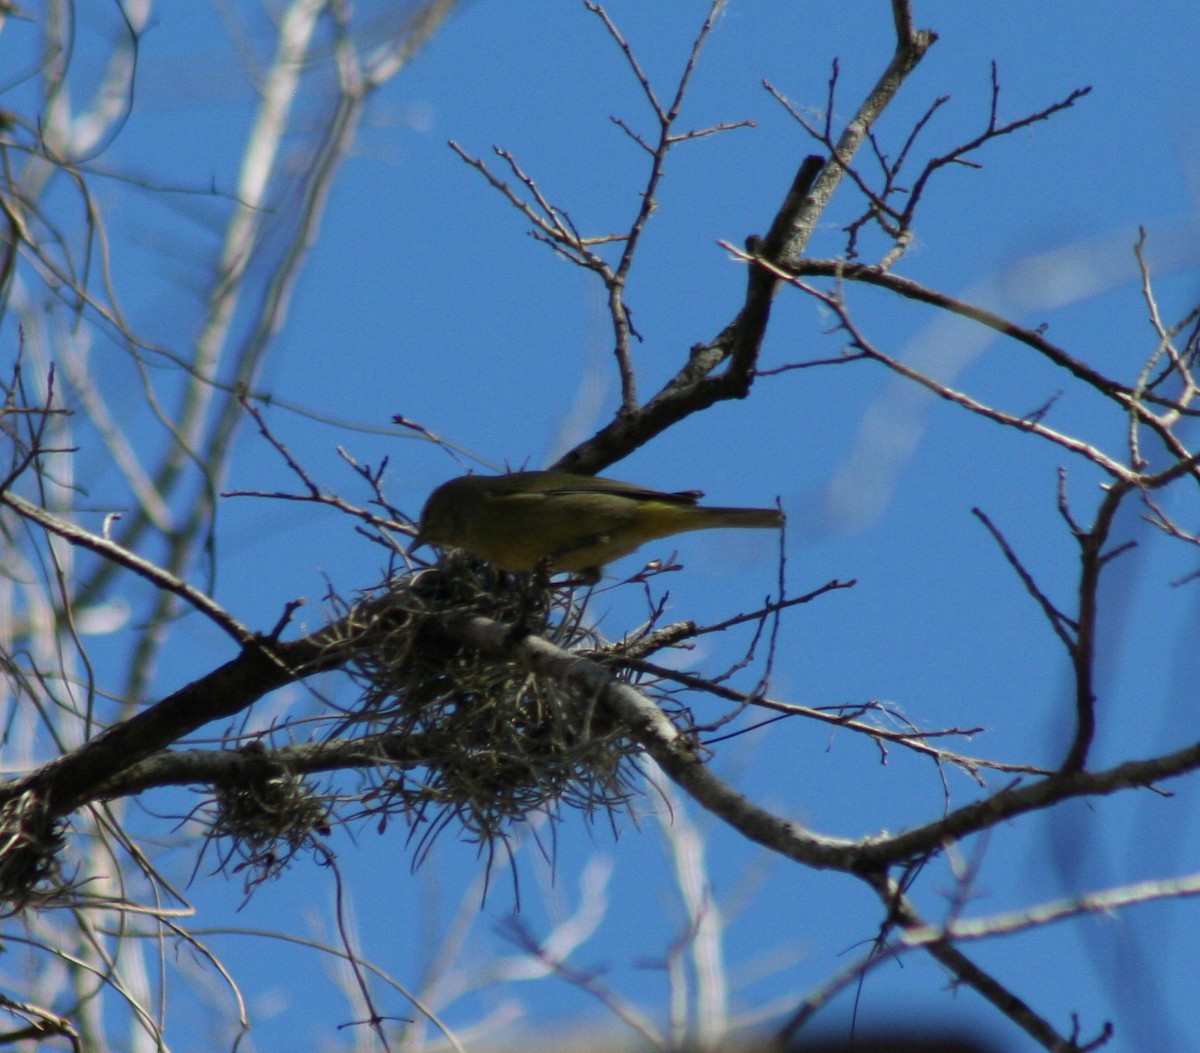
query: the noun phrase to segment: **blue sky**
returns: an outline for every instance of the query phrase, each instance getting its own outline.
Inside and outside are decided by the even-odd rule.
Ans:
[[[645,159],[609,119],[649,129],[646,107],[617,49],[581,3],[479,0],[464,7],[404,73],[373,100],[258,390],[355,428],[329,426],[276,406],[267,418],[319,480],[360,498],[336,446],[369,464],[389,457],[389,496],[414,515],[431,487],[463,470],[438,450],[389,425],[401,413],[479,455],[483,467],[541,466],[607,421],[618,398],[599,284],[525,235],[525,221],[445,144],[451,138],[476,157],[502,145],[586,232],[619,231],[635,212]],[[1069,681],[1062,649],[970,509],[986,510],[1051,595],[1069,603],[1076,549],[1054,506],[1060,465],[1082,516],[1096,504],[1098,476],[1056,448],[976,420],[862,363],[763,378],[748,401],[722,405],[656,439],[608,473],[666,489],[704,489],[717,504],[783,504],[789,515],[789,588],[796,594],[838,577],[859,582],[785,619],[772,686],[779,697],[812,706],[883,700],[922,726],[985,727],[963,749],[1015,762],[1054,763],[1067,734]],[[1125,381],[1154,349],[1131,247],[1144,224],[1160,302],[1169,320],[1196,302],[1197,14],[1190,3],[915,3],[917,21],[941,36],[878,130],[889,153],[936,96],[950,94],[916,151],[935,154],[976,135],[987,118],[990,62],[999,68],[1001,121],[1044,107],[1086,84],[1094,91],[1068,112],[986,147],[981,170],[949,169],[934,183],[900,273],[1002,311]],[[766,79],[800,108],[823,108],[832,58],[842,70],[834,119],[844,121],[885,64],[892,40],[888,4],[731,0],[700,62],[684,125],[753,119],[757,126],[680,146],[669,160],[660,203],[630,281],[642,396],[657,390],[695,343],[713,337],[739,307],[744,271],[717,243],[764,232],[811,141],[760,85]],[[1077,1012],[1085,1036],[1114,1020],[1117,1051],[1192,1050],[1198,908],[1183,900],[989,942],[970,951],[1063,1031]],[[1098,765],[1195,741],[1197,588],[1169,589],[1198,559],[1131,517],[1121,528],[1142,547],[1116,567],[1105,595]],[[1195,780],[1176,781],[1173,796],[1130,795],[1017,821],[968,846],[980,871],[967,913],[987,914],[1112,885],[1197,870]],[[143,42],[137,109],[104,163],[164,185],[230,190],[252,107],[250,85],[211,7],[168,4]],[[859,954],[878,923],[878,908],[857,882],[768,860],[712,820],[685,809],[706,833],[715,897],[733,910],[724,945],[734,977],[753,975],[776,953],[787,964],[736,994],[739,1007],[786,1006]],[[712,764],[759,801],[828,834],[855,836],[929,820],[944,808],[942,782],[927,763],[795,720],[720,745]],[[525,922],[543,934],[555,917],[537,890],[572,905],[580,874],[598,858],[611,865],[610,913],[575,961],[658,1011],[667,990],[661,971],[644,963],[666,954],[679,914],[655,822],[621,822],[620,838],[571,814],[556,826],[557,863],[551,876],[530,851],[519,858]],[[380,580],[383,558],[336,517],[307,506],[230,498],[218,517],[217,597],[246,623],[268,629],[287,600],[307,596],[306,624],[318,624],[327,581],[345,596]],[[856,317],[887,352],[948,372],[955,385],[1023,414],[1053,399],[1057,425],[1119,450],[1124,422],[1027,352],[878,293],[851,290]],[[434,923],[483,872],[475,849],[446,836],[421,870],[396,825],[334,837],[365,951],[402,982],[417,983]],[[136,329],[185,350],[221,202],[161,194],[150,207],[116,183],[103,191],[124,303]],[[214,937],[256,1005],[255,1049],[285,1050],[347,1018],[317,958],[247,937]],[[711,620],[755,606],[776,584],[775,547],[766,537],[695,534],[644,551],[647,558],[677,550],[685,571],[669,577],[672,617]],[[1033,1043],[915,954],[872,973],[861,990],[860,1020],[969,1022],[1015,1053]],[[190,887],[199,926],[324,925],[334,894],[331,872],[302,862],[243,906],[238,881],[200,875]],[[614,0],[608,9],[665,95],[678,72],[705,4]],[[541,1029],[609,1022],[596,1003],[559,981],[489,990],[449,1014],[460,1027],[517,996]],[[763,366],[837,355],[843,343],[813,303],[784,291],[776,306]],[[223,643],[187,626],[156,679],[164,693],[226,657]],[[277,457],[247,428],[228,488],[268,490],[288,483]],[[475,959],[506,952],[495,934],[514,903],[508,876],[499,872],[476,924]],[[640,590],[633,586],[598,598],[602,630],[616,637],[644,616]],[[845,186],[811,245],[814,256],[833,252],[858,204]],[[914,891],[933,919],[943,915],[951,879],[939,862]],[[723,642],[682,661],[714,670],[738,645]],[[826,1026],[844,1034],[852,1003],[845,995],[827,1010]],[[129,365],[101,344],[116,396]],[[953,805],[978,792],[962,774],[948,773]],[[132,384],[123,408],[140,413]]]

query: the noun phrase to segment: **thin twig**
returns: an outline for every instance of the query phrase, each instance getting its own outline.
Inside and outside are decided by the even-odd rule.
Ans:
[[[129,551],[119,544],[76,526],[52,514],[12,492],[0,493],[0,501],[18,514],[72,544],[88,550],[131,571],[165,592],[180,598],[210,619],[241,645],[252,643],[256,638],[254,633],[203,592],[155,564]]]

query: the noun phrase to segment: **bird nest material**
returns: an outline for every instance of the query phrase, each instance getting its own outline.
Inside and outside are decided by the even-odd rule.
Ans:
[[[533,632],[568,650],[592,649],[599,641],[584,625],[570,589],[547,588],[532,575],[506,575],[478,561],[457,558],[391,582],[359,608],[367,613],[351,673],[362,692],[350,722],[368,724],[376,741],[404,744],[404,770],[395,769],[369,797],[373,808],[404,814],[423,844],[456,820],[474,840],[489,841],[538,812],[554,814],[561,808],[620,810],[634,793],[631,757],[639,751],[595,700],[553,678],[534,673],[518,661],[486,655],[456,639],[446,626],[455,615],[480,615],[513,626],[514,637]]]
[[[6,917],[33,903],[54,903],[68,889],[60,873],[59,858],[65,842],[63,820],[51,819],[42,799],[36,793],[28,792],[16,797],[0,808],[0,917]]]
[[[245,762],[237,779],[216,785],[211,806],[209,841],[225,844],[220,851],[219,870],[230,873],[244,873],[247,891],[282,872],[296,854],[312,846],[314,834],[329,834],[330,808],[313,786],[300,776],[271,764],[259,744],[251,743],[239,751]]]

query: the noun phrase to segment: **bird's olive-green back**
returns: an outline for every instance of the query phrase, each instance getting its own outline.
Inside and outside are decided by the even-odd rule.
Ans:
[[[421,516],[421,538],[437,545],[459,547],[508,570],[532,570],[542,563],[555,570],[595,572],[607,562],[633,551],[647,541],[690,530],[724,527],[778,527],[783,519],[775,509],[709,508],[698,506],[699,492],[661,492],[616,480],[558,472],[521,472],[498,476],[466,476],[446,482],[432,493]]]

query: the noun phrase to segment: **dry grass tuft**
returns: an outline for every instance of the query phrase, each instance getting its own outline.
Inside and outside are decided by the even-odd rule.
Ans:
[[[488,842],[535,813],[571,808],[586,812],[623,810],[633,793],[631,757],[637,750],[592,699],[518,664],[486,656],[452,638],[444,629],[447,615],[478,614],[514,626],[514,633],[535,633],[568,650],[591,649],[598,641],[581,623],[581,613],[569,588],[548,588],[533,575],[508,575],[471,560],[452,560],[393,583],[367,606],[371,613],[352,672],[361,689],[361,704],[346,719],[368,724],[373,732],[399,738],[420,754],[420,764],[393,774],[374,793],[373,806],[403,813],[423,843],[456,821],[471,838]]]

